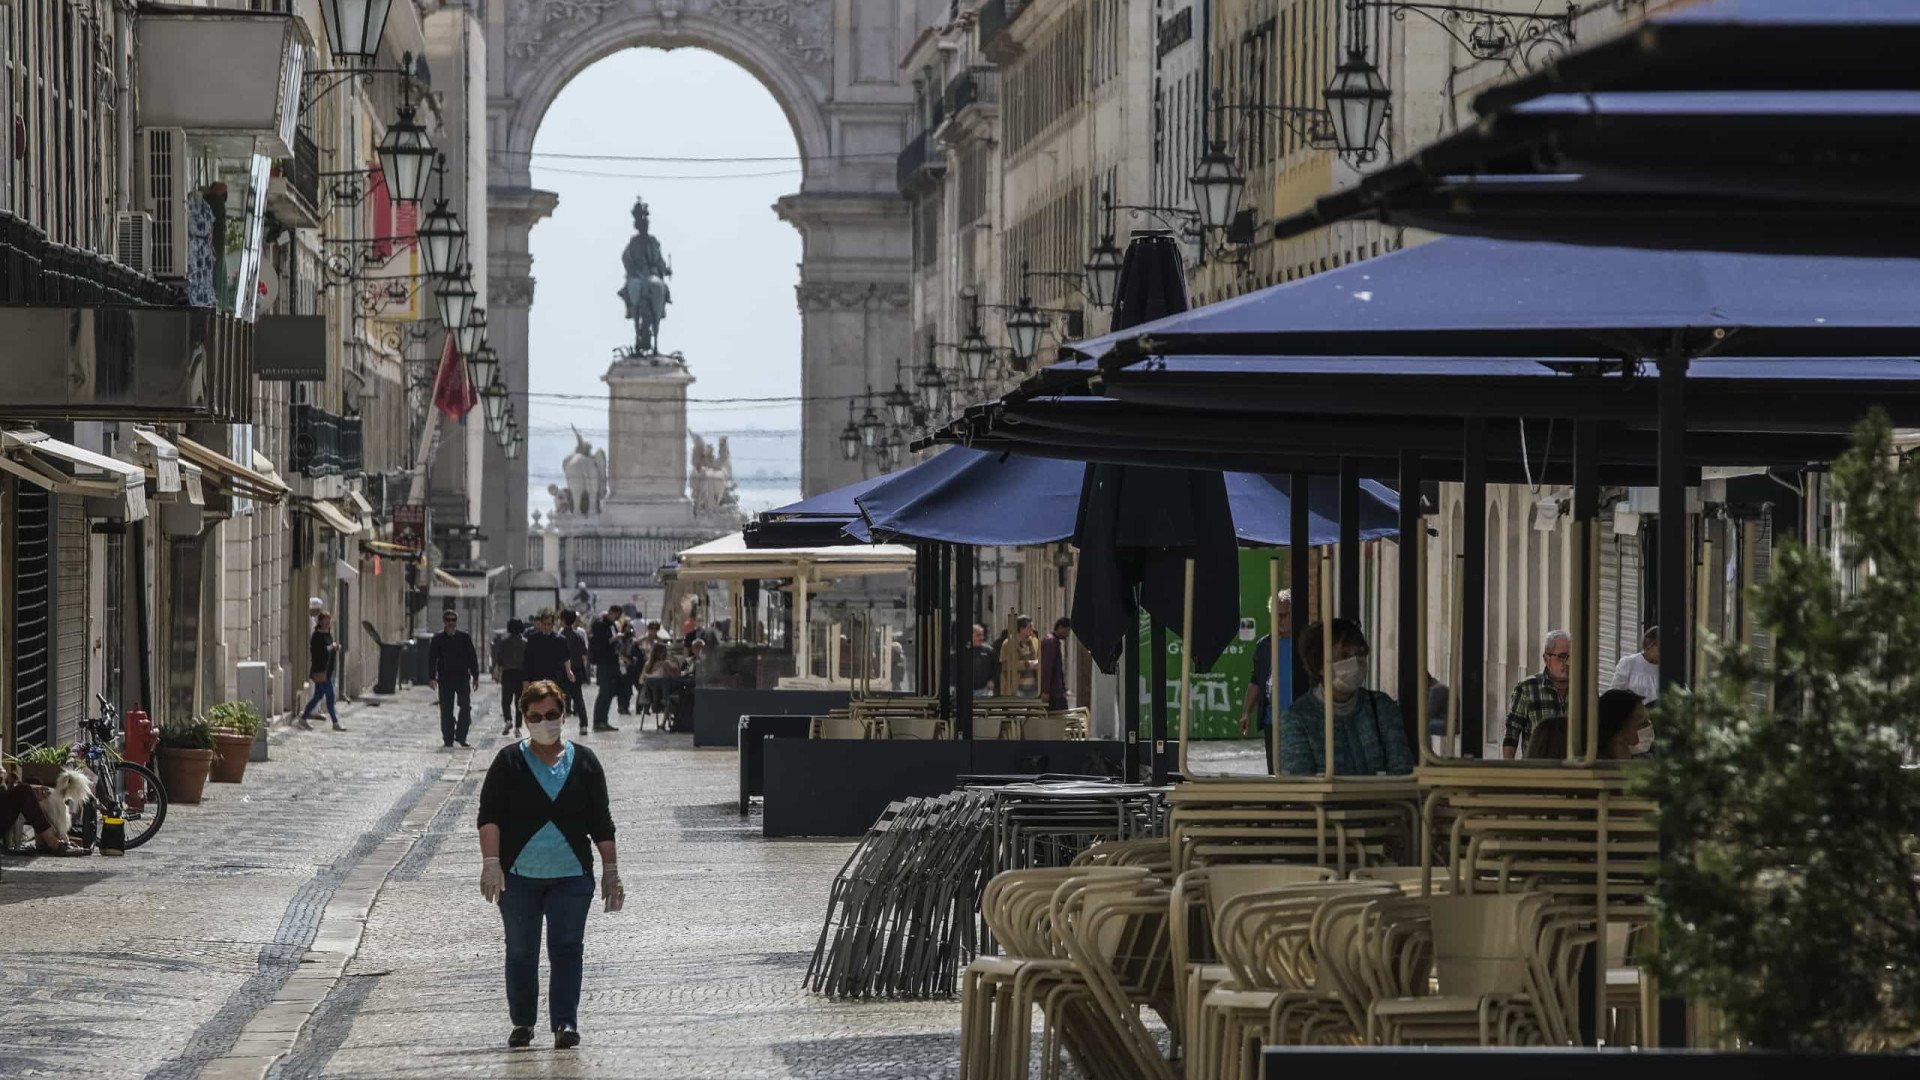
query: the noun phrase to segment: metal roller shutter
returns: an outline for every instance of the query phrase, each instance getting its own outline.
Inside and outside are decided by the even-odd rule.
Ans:
[[[51,723],[53,683],[50,660],[53,643],[52,497],[45,490],[23,483],[14,484],[13,514],[16,544],[13,597],[13,750],[47,744]]]
[[[83,499],[72,496],[56,496],[53,500],[55,508],[54,539],[57,553],[54,598],[54,678],[52,742],[69,742],[76,738],[87,710],[87,580],[90,557],[87,526],[83,513]]]

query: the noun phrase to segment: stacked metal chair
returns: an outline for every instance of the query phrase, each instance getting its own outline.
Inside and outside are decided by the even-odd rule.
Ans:
[[[1031,720],[1045,722],[1048,712],[1044,702],[1035,698],[1011,697],[974,698],[972,705],[974,738],[996,740],[1031,738],[1023,733],[1027,722]]]
[[[911,799],[891,804],[857,846],[836,877],[830,893],[828,910],[805,980],[814,992],[849,998],[950,996],[955,990],[957,969],[978,949],[975,921],[987,852],[991,800],[978,792],[958,792],[929,799]]]
[[[992,873],[1025,868],[1065,866],[1093,845],[1105,841],[1121,841],[1164,836],[1164,793],[1146,786],[1090,782],[1016,783],[987,789],[992,802]]]
[[[1169,795],[1169,833],[1178,869],[1238,862],[1294,863],[1328,867],[1343,875],[1351,869],[1393,863],[1413,851],[1418,812],[1412,783],[1332,782],[1294,782],[1263,779],[1238,782],[1196,782],[1177,785]]]

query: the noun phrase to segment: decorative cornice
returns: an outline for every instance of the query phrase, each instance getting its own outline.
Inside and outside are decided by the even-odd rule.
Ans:
[[[911,302],[910,287],[903,282],[849,281],[823,281],[819,282],[801,282],[796,287],[796,297],[801,311],[907,309]]]
[[[488,303],[496,309],[509,307],[528,308],[533,304],[535,292],[535,279],[530,275],[490,275],[488,283]]]

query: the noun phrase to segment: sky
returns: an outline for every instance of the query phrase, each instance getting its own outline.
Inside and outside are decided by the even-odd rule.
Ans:
[[[560,196],[554,214],[534,227],[530,239],[536,290],[530,321],[529,507],[544,510],[553,504],[546,486],[563,482],[559,463],[574,445],[571,423],[596,447],[604,446],[607,421],[603,375],[616,347],[632,344],[632,331],[617,293],[624,277],[620,256],[632,233],[631,208],[637,195],[649,203],[651,227],[672,263],[672,303],[660,330],[660,351],[684,353],[696,382],[690,387],[689,428],[710,440],[727,434],[742,507],[749,513],[799,499],[799,405],[793,402],[703,403],[701,399],[792,397],[800,393],[800,319],[794,298],[801,248],[799,232],[775,216],[773,202],[800,187],[798,150],[791,127],[774,98],[752,75],[724,58],[692,47],[670,51],[648,48],[617,52],[586,69],[561,91],[536,132],[532,184]]]

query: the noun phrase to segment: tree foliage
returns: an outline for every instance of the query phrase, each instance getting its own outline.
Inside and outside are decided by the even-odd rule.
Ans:
[[[1664,695],[1657,722],[1662,750],[1649,779],[1670,845],[1662,861],[1659,894],[1660,955],[1655,968],[1679,991],[1723,1008],[1734,1035],[1759,1047],[1831,1050],[1914,1045],[1920,1016],[1920,774],[1913,766],[1920,738],[1920,467],[1894,454],[1888,420],[1877,412],[1856,429],[1852,449],[1831,469],[1835,503],[1845,511],[1840,567],[1823,552],[1790,542],[1777,549],[1770,580],[1752,590],[1750,605],[1774,637],[1775,666],[1793,688],[1770,710],[1755,703],[1752,688],[1771,677],[1741,648],[1725,648],[1712,678],[1691,692]],[[1841,569],[1859,571],[1857,589],[1843,589]]]

